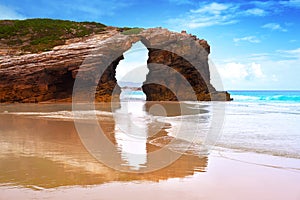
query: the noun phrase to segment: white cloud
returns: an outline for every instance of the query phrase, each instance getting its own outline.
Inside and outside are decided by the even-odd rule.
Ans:
[[[240,42],[241,41],[246,41],[252,43],[260,43],[260,40],[258,39],[254,36],[247,36],[245,37],[239,38],[235,38],[232,40],[236,43]]]
[[[256,79],[260,79],[265,77],[265,76],[261,68],[261,65],[257,63],[251,63],[245,64],[234,62],[229,62],[231,63],[227,63],[218,67],[219,72],[222,78],[227,79],[229,79],[233,81],[239,81]]]
[[[220,74],[222,78],[226,79],[237,80],[242,80],[246,78],[249,74],[247,69],[246,66],[240,63],[230,62],[232,63],[227,63],[223,66],[219,68],[218,69]]]
[[[206,27],[216,25],[224,25],[236,23],[238,21],[235,17],[235,12],[237,8],[238,7],[231,4],[222,3],[218,3],[212,2],[214,3],[205,3],[203,4],[197,9],[190,10],[189,12],[182,16],[177,18],[171,19],[170,19],[166,22],[178,28],[179,27],[183,27],[192,29],[202,27]]]
[[[280,24],[274,23],[268,23],[264,25],[263,24],[262,28],[268,28],[266,29],[276,30],[284,32],[288,31],[286,30],[288,29],[284,29],[283,26],[282,28]]]
[[[283,0],[279,1],[273,0],[268,0],[264,1],[250,1],[244,4],[247,5],[254,6],[257,8],[265,10],[268,14],[274,14],[274,13],[278,14],[287,10],[286,9],[285,7],[299,9],[300,7],[300,0]]]
[[[271,77],[271,80],[274,82],[278,82],[278,77],[277,76],[273,74]]]
[[[276,75],[272,74],[267,74],[263,71],[260,63],[254,63],[256,62],[250,63],[231,62],[229,63],[217,64],[217,68],[221,78],[224,85],[225,90],[232,89],[265,89],[269,87],[274,82],[278,81],[278,79]]]
[[[216,65],[222,80],[225,90],[235,89],[239,89],[241,90],[245,89],[288,90],[300,90],[300,84],[299,80],[300,74],[300,47],[295,49],[283,50],[278,50],[274,52],[264,53],[260,53],[233,58],[230,62],[219,61]],[[249,61],[242,62],[246,60]]]
[[[251,8],[253,9],[249,9],[245,11],[245,14],[248,15],[260,16],[264,16],[268,14],[265,10],[258,8]]]
[[[291,7],[300,8],[300,0],[289,0],[287,1],[280,1],[279,3],[285,6]]]
[[[296,59],[300,60],[300,48],[296,48],[298,49],[286,50],[278,50],[276,51],[282,55],[280,56],[292,58],[296,58]]]
[[[260,8],[269,8],[277,4],[277,2],[275,1],[270,0],[268,1],[251,1],[248,3],[256,6]]]
[[[201,27],[205,27],[219,25],[225,25],[237,23],[243,17],[255,16],[259,17],[268,15],[270,13],[267,8],[261,8],[255,5],[255,3],[229,3],[209,2],[199,3],[199,7],[188,11],[188,12],[176,18],[168,19],[167,23],[177,28],[188,28],[192,29]],[[246,11],[242,7],[246,5],[250,7]]]
[[[250,54],[247,58],[247,60],[250,60],[256,62],[263,61],[269,59],[271,55],[270,53],[253,53],[255,54]]]
[[[25,17],[20,14],[15,10],[9,7],[2,5],[0,5],[0,19],[25,19],[23,18]]]
[[[254,76],[254,77],[259,78],[264,78],[265,76],[262,71],[261,66],[261,65],[256,63],[252,63],[251,66],[251,71]]]
[[[283,7],[300,7],[300,0],[278,1],[271,0],[267,1],[254,1],[235,3],[228,3],[212,2],[206,1],[199,4],[199,7],[188,11],[188,12],[176,18],[170,19],[166,22],[177,29],[193,29],[202,27],[206,27],[220,25],[224,25],[233,24],[238,22],[244,17],[250,17],[252,16],[261,17],[278,13],[283,12]],[[278,24],[274,23],[266,24],[262,28],[268,28],[272,30],[276,30],[286,32],[287,30]],[[171,1],[182,3],[186,0],[168,0]],[[245,10],[245,6],[249,7]],[[190,2],[189,0],[185,1]]]
[[[231,4],[224,4],[213,2],[213,3],[205,5],[204,6],[199,8],[200,9],[192,10],[190,11],[193,13],[206,13],[215,15],[219,15],[223,12],[233,7],[232,6]]]
[[[275,62],[284,62],[291,61],[298,62],[297,66],[300,66],[300,46],[299,48],[286,50],[276,50],[275,52],[271,53],[260,53],[252,54],[246,57],[239,59],[245,59],[250,60],[256,62],[274,61]]]

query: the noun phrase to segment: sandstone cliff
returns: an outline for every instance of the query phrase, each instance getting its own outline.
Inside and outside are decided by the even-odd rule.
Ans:
[[[67,41],[65,45],[56,46],[50,51],[40,53],[20,55],[11,55],[3,53],[0,57],[0,102],[20,102],[71,101],[74,95],[77,100],[88,101],[110,101],[114,98],[118,99],[121,91],[117,83],[115,76],[115,70],[120,60],[123,59],[123,53],[131,48],[133,43],[140,41],[148,48],[149,52],[148,64],[149,72],[142,88],[149,101],[199,100],[230,100],[229,94],[225,92],[217,92],[214,87],[210,84],[210,75],[208,65],[208,55],[210,52],[210,48],[206,41],[198,39],[194,36],[183,33],[172,32],[166,29],[157,28],[142,30],[132,34],[123,34],[120,29],[111,27],[100,33],[91,35],[81,39]]]

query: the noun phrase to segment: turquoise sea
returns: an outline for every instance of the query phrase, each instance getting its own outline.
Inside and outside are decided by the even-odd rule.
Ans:
[[[291,103],[295,103],[300,102],[300,91],[289,91],[285,90],[281,91],[246,91],[232,90],[234,91],[229,91],[229,92],[234,100],[234,101],[243,102],[266,102]]]
[[[257,90],[259,91],[251,90],[230,90],[229,92],[234,100],[234,102],[263,102],[294,103],[300,103],[300,89],[299,91],[279,90]],[[126,90],[128,91],[123,91],[121,95],[122,95],[123,99],[125,98],[136,99],[140,99],[142,100],[146,98],[145,94],[141,91],[134,91]]]
[[[234,199],[238,197],[250,199],[299,199],[300,145],[300,91],[229,91],[235,100],[228,102],[146,102],[144,92],[127,90],[121,93],[122,101],[115,104],[107,103],[99,103],[92,106],[79,103],[75,109],[71,103],[51,104],[0,104],[0,199],[142,199],[204,199]],[[217,198],[209,198],[215,194]]]
[[[83,120],[93,119],[96,114],[100,120],[110,118],[115,125],[115,139],[120,152],[130,167],[134,169],[139,169],[146,161],[146,157],[136,160],[136,158],[131,158],[129,152],[140,152],[141,155],[146,155],[146,142],[149,135],[155,135],[162,127],[167,135],[150,140],[151,145],[162,147],[164,143],[172,138],[178,139],[174,144],[167,147],[179,153],[185,152],[187,145],[189,149],[189,153],[199,155],[207,153],[202,144],[207,141],[212,140],[212,148],[217,149],[221,152],[232,151],[256,153],[282,157],[300,159],[300,91],[229,91],[234,100],[229,102],[195,102],[191,101],[180,104],[180,108],[173,102],[166,103],[162,106],[157,101],[150,105],[145,101],[145,94],[141,91],[136,91],[126,90],[121,93],[121,107],[112,111],[108,109],[98,108],[95,110],[72,110],[72,105],[46,104],[34,104],[30,105],[18,104],[9,105],[4,104],[0,106],[0,114],[5,120],[9,115],[15,118],[18,116],[27,116],[33,119],[52,119],[64,121]],[[171,113],[171,115],[165,115],[164,109]],[[2,128],[2,134],[6,135],[6,130]],[[8,123],[3,121],[3,127]],[[180,110],[182,105],[184,110]]]
[[[235,99],[226,106],[226,119],[224,124],[223,133],[218,145],[234,149],[235,149],[279,156],[286,157],[300,158],[300,91],[230,91],[231,95]]]
[[[300,158],[300,91],[234,91],[229,91],[229,92],[234,100],[230,102],[223,102],[225,109],[225,114],[220,138],[218,140],[215,146],[216,148],[259,153],[285,157]],[[144,100],[145,96],[142,91],[126,91],[122,93],[122,98],[129,101]],[[205,106],[207,110],[211,110],[214,105],[210,102],[197,102],[199,103],[188,102],[195,107],[200,105]],[[211,123],[210,119],[206,122],[202,122],[203,127],[207,126]],[[208,119],[212,117],[209,112],[201,115],[207,115]],[[167,118],[168,121],[177,120],[174,118]]]

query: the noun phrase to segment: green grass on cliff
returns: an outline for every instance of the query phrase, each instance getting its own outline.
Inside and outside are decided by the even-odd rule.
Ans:
[[[76,22],[64,20],[42,19],[29,19],[25,20],[0,20],[0,43],[11,47],[17,48],[24,52],[28,52],[35,53],[50,50],[55,46],[59,45],[64,44],[67,39],[76,38],[86,36],[95,33],[99,33],[105,30],[106,26],[100,23],[92,22]]]
[[[139,34],[142,30],[145,30],[143,28],[139,28],[135,27],[136,28],[128,28],[122,32],[122,34],[127,35]]]

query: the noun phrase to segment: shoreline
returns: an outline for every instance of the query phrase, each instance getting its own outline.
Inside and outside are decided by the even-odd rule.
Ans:
[[[9,107],[22,112],[35,111],[39,115],[19,115],[0,113],[0,153],[0,199],[32,199],[36,198],[47,199],[148,199],[185,199],[189,200],[207,199],[211,200],[218,199],[250,199],[279,200],[283,199],[296,200],[300,198],[298,187],[300,180],[300,159],[289,158],[251,152],[239,149],[225,148],[216,146],[206,154],[199,150],[185,153],[177,160],[164,168],[148,173],[143,172],[137,173],[122,172],[111,168],[95,159],[84,147],[75,127],[70,112],[58,112],[72,107],[70,104],[36,105],[31,106],[24,104],[17,104],[21,106],[0,106],[0,111]],[[149,154],[160,149],[160,147],[147,143],[143,147],[141,153],[145,153],[146,162],[136,160],[127,153],[133,149],[127,148],[137,143],[131,143],[123,136],[119,130],[128,121],[114,120],[113,114],[105,115],[101,111],[109,110],[104,106],[97,116],[107,137],[116,147],[119,151],[115,160],[128,167],[136,167],[140,170],[153,160],[149,159]],[[227,119],[232,121],[227,128],[233,136],[228,135],[228,139],[236,138],[241,131],[235,132],[233,128],[240,128],[233,123],[237,118],[235,114],[240,113],[238,119],[249,122],[249,115],[242,115],[249,110],[233,107],[228,112],[232,118]],[[247,143],[256,133],[259,139],[261,135],[274,137],[260,128],[256,129],[250,124],[243,124],[244,131],[248,131],[251,135],[239,135],[242,139],[246,137]],[[151,127],[138,126],[152,139],[158,139],[156,145],[168,141],[169,135],[163,130],[155,135],[149,135]],[[252,115],[253,123],[257,124],[256,116],[263,124],[274,123],[273,119],[269,121],[260,119],[268,119],[269,115],[262,114],[255,111]],[[138,115],[135,119],[140,123],[136,125],[145,125],[145,121],[137,120],[149,120],[145,115]],[[141,104],[134,103],[132,109],[147,112]],[[253,140],[258,143],[267,144],[265,140]],[[177,121],[176,115],[167,119]],[[55,120],[46,117],[56,116],[60,117]],[[196,106],[197,109],[207,109],[206,107]],[[159,161],[165,161],[168,157],[162,157]],[[209,118],[204,117],[203,119],[206,124]],[[288,118],[291,125],[296,123]],[[137,144],[135,151],[141,150]],[[71,117],[68,121],[62,119],[67,117]],[[280,129],[278,134],[286,133]],[[200,112],[205,116],[210,113]],[[176,123],[172,125],[176,127]]]

